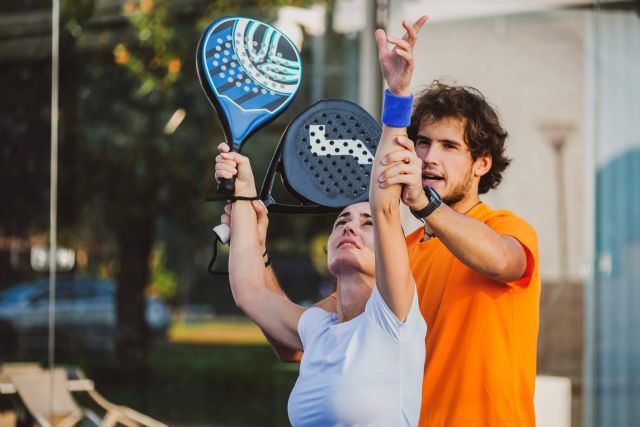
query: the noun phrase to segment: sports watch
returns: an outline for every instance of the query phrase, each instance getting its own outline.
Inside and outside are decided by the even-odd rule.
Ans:
[[[424,208],[417,210],[410,209],[411,213],[418,219],[421,220],[427,217],[436,209],[442,204],[442,199],[436,190],[429,186],[424,186],[423,188],[428,200],[428,204]]]

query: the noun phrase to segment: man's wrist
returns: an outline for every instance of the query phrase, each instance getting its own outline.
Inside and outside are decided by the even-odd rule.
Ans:
[[[408,207],[413,211],[418,211],[422,209],[428,205],[429,201],[424,191],[421,191],[421,194],[415,199],[412,202]]]
[[[417,209],[410,208],[413,215],[417,218],[423,220],[436,210],[442,203],[442,199],[435,189],[428,186],[424,187],[425,196],[427,200],[427,203],[421,207]]]

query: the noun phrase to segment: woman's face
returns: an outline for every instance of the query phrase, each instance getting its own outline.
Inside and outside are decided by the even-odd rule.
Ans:
[[[328,241],[327,250],[329,271],[335,276],[349,272],[358,271],[366,274],[375,275],[375,262],[373,228],[370,207],[368,201],[348,206],[340,213],[335,221],[333,229]]]

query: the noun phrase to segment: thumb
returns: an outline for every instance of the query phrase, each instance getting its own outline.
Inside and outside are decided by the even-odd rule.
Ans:
[[[402,136],[398,136],[396,140],[398,144],[399,145],[405,149],[413,153],[415,153],[415,146],[412,140],[411,141],[408,137]]]
[[[387,51],[387,39],[385,31],[382,29],[377,29],[375,33],[375,39],[378,49],[379,53],[382,53]]]

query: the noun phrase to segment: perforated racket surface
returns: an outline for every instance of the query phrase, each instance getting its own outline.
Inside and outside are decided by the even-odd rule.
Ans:
[[[242,145],[255,132],[279,116],[293,100],[300,86],[302,71],[300,55],[295,45],[282,32],[267,24],[253,19],[241,17],[225,17],[211,24],[205,31],[199,42],[196,57],[196,66],[201,86],[216,110],[224,130],[226,139],[233,151],[239,151]],[[230,193],[228,188],[224,193]]]
[[[359,106],[348,101],[335,99],[320,101],[302,112],[294,119],[284,133],[266,176],[260,196],[272,213],[318,213],[339,211],[347,205],[368,200],[368,190],[371,170],[376,148],[381,134],[381,127],[371,115]],[[290,193],[301,202],[297,205],[278,203],[271,194],[276,172],[280,172],[283,183]]]

